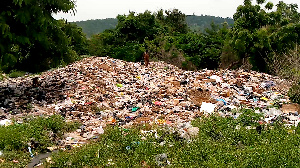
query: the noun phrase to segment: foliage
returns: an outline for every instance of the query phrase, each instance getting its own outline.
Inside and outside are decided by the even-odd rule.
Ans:
[[[273,3],[268,3],[265,5],[265,9],[262,7],[265,2],[264,0],[258,0],[254,6],[250,0],[245,0],[243,5],[241,5],[237,8],[237,12],[233,15],[235,21],[234,26],[228,36],[229,43],[233,48],[236,54],[239,56],[240,60],[249,59],[254,68],[252,69],[266,72],[270,72],[270,67],[267,66],[271,59],[272,53],[283,53],[294,48],[299,36],[299,25],[300,15],[297,11],[298,7],[296,4],[286,4],[282,1],[278,2],[276,11],[267,12],[273,8]]]
[[[51,144],[50,134],[53,133],[58,137],[61,137],[63,133],[70,130],[69,127],[72,125],[67,125],[61,116],[57,115],[52,116],[48,118],[38,117],[40,118],[30,119],[25,120],[23,124],[14,123],[13,125],[5,127],[0,127],[2,136],[0,138],[0,150],[22,150],[26,149],[27,143],[32,139],[38,140],[40,144],[39,150],[43,150],[49,145]]]
[[[200,33],[191,28],[200,22],[196,16],[186,16],[178,10],[166,11],[160,10],[156,13],[152,13],[148,11],[138,14],[131,12],[128,16],[122,15],[118,15],[118,23],[115,29],[108,30],[103,33],[93,36],[89,42],[90,46],[89,52],[93,55],[105,56],[107,55],[116,58],[120,58],[132,61],[134,60],[139,61],[141,57],[140,53],[147,50],[152,58],[165,61],[186,69],[195,69],[207,68],[211,69],[240,67],[250,69],[276,74],[274,70],[278,66],[273,66],[273,61],[282,59],[277,57],[289,52],[297,46],[300,30],[300,15],[297,11],[298,7],[296,4],[286,4],[281,1],[276,5],[277,9],[273,11],[274,3],[263,0],[259,0],[254,4],[249,0],[245,0],[243,5],[240,5],[233,17],[235,22],[232,28],[229,27],[232,22],[225,23],[221,27],[218,18],[213,18],[219,22],[210,24],[210,27]],[[187,29],[188,24],[192,30]],[[210,17],[205,17],[204,20]]]
[[[166,10],[165,12],[166,16],[163,16],[162,14],[162,10],[157,12],[158,20],[164,24],[168,26],[169,30],[169,32],[177,34],[184,34],[188,32],[188,26],[186,22],[186,16],[182,12],[177,9],[173,9],[172,11],[170,10]]]
[[[76,51],[76,54],[81,55],[87,54],[88,53],[87,44],[87,39],[85,38],[85,34],[83,33],[82,28],[78,27],[76,24],[68,23],[67,22],[63,25],[62,29],[64,33],[65,32],[70,41],[70,46],[69,46],[72,50]]]
[[[234,22],[232,18],[225,18],[212,16],[206,15],[197,16],[195,15],[187,15],[186,20],[187,23],[190,29],[193,31],[201,33],[205,33],[205,29],[206,30],[211,28],[211,25],[212,21],[215,25],[221,26],[226,22],[230,28],[231,27],[234,25]]]
[[[261,133],[254,129],[249,129],[237,120],[230,118],[225,118],[217,116],[209,116],[193,121],[193,125],[199,128],[199,134],[194,139],[188,140],[180,138],[177,133],[168,127],[150,127],[149,125],[128,129],[124,129],[116,127],[111,127],[105,130],[105,134],[101,135],[98,141],[82,147],[68,151],[62,151],[52,157],[52,163],[49,167],[103,167],[107,166],[118,167],[159,167],[156,157],[160,154],[165,153],[170,164],[165,163],[167,167],[249,167],[253,166],[258,167],[278,167],[282,166],[293,167],[298,167],[300,163],[297,153],[299,149],[294,146],[299,146],[299,133],[288,133],[293,132],[296,128],[288,128],[281,126],[272,126],[268,125],[262,126]],[[141,130],[153,131],[153,133],[142,134]],[[241,128],[236,128],[238,124]]]
[[[3,151],[4,155],[0,157],[9,160],[7,161],[11,161],[14,159],[19,159],[20,162],[28,162],[30,157],[28,150],[28,143],[34,141],[38,145],[32,149],[32,152],[41,152],[45,151],[47,147],[52,146],[58,139],[62,137],[63,133],[72,131],[78,128],[79,124],[74,122],[66,123],[63,118],[59,115],[54,115],[47,118],[42,117],[34,118],[25,118],[22,124],[14,122],[14,124],[9,126],[3,127],[5,126],[0,126],[0,151]],[[0,167],[5,166],[0,163]],[[20,159],[24,157],[25,160]],[[23,163],[19,163],[22,165]]]
[[[5,74],[1,71],[0,72],[0,81],[5,79],[6,78],[7,78]]]
[[[10,78],[15,78],[24,76],[26,73],[27,72],[22,71],[18,71],[14,70],[10,72],[9,75]]]
[[[38,71],[47,69],[64,63],[68,63],[75,60],[77,51],[80,55],[82,45],[85,37],[76,26],[72,26],[64,21],[56,20],[52,17],[52,13],[72,11],[75,5],[73,1],[69,0],[49,1],[13,0],[15,1],[7,1],[3,2],[0,8],[0,27],[1,33],[0,46],[1,50],[0,61],[0,66],[4,71],[8,71],[15,69],[30,71]]]
[[[238,122],[244,126],[256,126],[260,125],[258,123],[258,121],[260,121],[262,117],[263,119],[263,115],[259,113],[255,113],[253,110],[249,109],[243,109],[239,112],[243,113],[238,117]]]
[[[220,63],[220,58],[223,48],[225,39],[228,32],[229,31],[228,26],[225,22],[222,27],[219,26],[213,23],[211,23],[211,28],[205,30],[205,34],[188,33],[188,34],[183,35],[178,38],[178,43],[177,47],[182,50],[183,50],[185,55],[188,59],[189,61],[193,62],[198,69],[205,68],[214,69],[218,68],[218,67]]]
[[[288,95],[290,98],[290,99],[292,102],[300,104],[300,83],[299,83],[297,84],[296,84],[289,89]]]
[[[152,58],[161,60],[178,66],[179,67],[188,69],[201,68],[207,68],[215,69],[218,67],[223,46],[224,41],[229,29],[228,24],[225,24],[221,27],[216,24],[212,23],[210,29],[206,29],[204,34],[189,31],[186,21],[186,16],[178,10],[175,9],[167,11],[159,10],[158,12],[154,13],[147,11],[137,14],[132,12],[128,15],[120,15],[117,17],[118,23],[115,29],[107,30],[102,33],[93,36],[89,41],[89,50],[91,55],[104,56],[108,55],[109,56],[122,59],[129,61],[138,61],[142,59],[142,53],[147,50]]]
[[[282,78],[291,80],[294,84],[298,84],[296,83],[300,82],[300,53],[298,49],[299,47],[299,45],[295,45],[297,46],[293,49],[281,54],[278,54],[274,53],[271,58],[269,63],[269,67],[271,67],[272,74],[275,74]]]
[[[145,50],[143,46],[144,39],[153,39],[155,35],[158,31],[158,26],[154,16],[148,11],[146,11],[137,15],[132,11],[128,16],[124,15],[120,15],[116,18],[118,18],[118,23],[115,29],[107,30],[100,34],[92,36],[89,42],[89,50],[90,54],[100,56],[104,56],[108,55],[114,58],[118,58],[123,59],[129,61],[137,61],[142,59],[142,54]]]
[[[197,16],[195,15],[187,15],[186,18],[186,22],[189,28],[193,31],[197,32],[204,33],[206,29],[211,27],[211,22],[213,22],[217,25],[221,25],[225,22],[227,22],[230,27],[232,27],[234,23],[232,18],[225,18],[206,15]],[[114,29],[118,23],[118,19],[116,18],[109,18],[105,19],[99,19],[93,20],[81,21],[71,22],[82,28],[83,32],[86,34],[87,38],[91,38],[94,35],[102,33],[106,30],[110,29]]]

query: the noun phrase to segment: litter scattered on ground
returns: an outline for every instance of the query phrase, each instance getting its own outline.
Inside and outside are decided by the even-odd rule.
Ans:
[[[7,126],[12,124],[12,121],[8,119],[3,119],[5,120],[0,120],[0,126]]]
[[[279,116],[285,116],[285,125],[296,125],[300,122],[299,105],[290,103],[287,93],[290,86],[289,82],[274,76],[253,71],[233,70],[227,70],[215,71],[206,69],[198,71],[186,71],[162,62],[151,62],[147,68],[139,63],[127,62],[107,57],[90,57],[62,68],[47,71],[41,74],[27,77],[11,78],[0,81],[0,124],[5,126],[12,124],[11,120],[18,122],[25,116],[47,116],[60,113],[67,121],[78,121],[82,123],[81,128],[64,136],[61,145],[66,148],[78,147],[90,140],[96,139],[104,132],[104,128],[108,125],[114,125],[124,128],[129,128],[136,125],[146,124],[168,125],[182,130],[181,137],[188,139],[198,134],[199,129],[191,126],[181,126],[196,118],[214,113],[221,116],[231,116],[235,118],[240,114],[233,113],[234,109],[245,108],[259,109],[258,112],[264,114],[266,123],[271,123]],[[113,161],[109,161],[110,166]]]
[[[168,161],[168,158],[166,153],[162,153],[164,154],[158,154],[155,158],[155,160],[158,166],[162,167],[165,166],[170,165],[170,161]]]

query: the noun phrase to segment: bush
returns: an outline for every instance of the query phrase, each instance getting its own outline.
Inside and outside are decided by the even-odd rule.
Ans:
[[[239,112],[243,113],[238,117],[238,122],[242,124],[244,126],[257,126],[259,125],[258,121],[262,119],[261,118],[264,116],[262,114],[256,113],[252,110],[250,109],[243,109]]]
[[[298,49],[296,49],[300,47],[299,45],[296,45],[296,47],[282,54],[272,53],[270,56],[268,65],[271,71],[269,71],[273,74],[277,75],[282,78],[291,80],[292,81],[295,83],[299,83],[300,81],[300,53]]]
[[[300,104],[300,83],[298,83],[298,84],[291,87],[288,92],[288,97],[289,95],[290,99],[292,102]]]
[[[27,72],[14,70],[9,73],[9,77],[14,78],[21,77],[25,75],[26,73]]]
[[[0,167],[16,167],[16,163],[12,166],[10,162],[15,159],[21,162],[17,165],[20,167],[26,167],[26,165],[30,159],[30,155],[28,151],[28,147],[29,143],[33,141],[37,144],[32,150],[33,153],[38,152],[42,152],[46,151],[46,148],[53,145],[65,133],[77,129],[80,124],[72,122],[67,124],[60,115],[54,115],[47,118],[43,117],[33,118],[25,118],[22,124],[15,123],[12,125],[4,127],[5,126],[0,126],[0,151],[3,151],[3,155],[0,158],[4,158],[6,161],[3,163],[0,162]]]
[[[187,140],[179,137],[177,133],[172,131],[172,128],[165,126],[145,126],[128,129],[113,127],[108,128],[98,141],[70,151],[62,151],[56,154],[52,158],[52,164],[48,167],[146,167],[159,167],[157,160],[157,156],[164,153],[171,165],[163,165],[166,167],[300,167],[300,160],[298,159],[299,145],[299,134],[291,133],[296,128],[287,128],[281,125],[271,126],[265,125],[259,134],[256,129],[250,129],[245,125],[254,124],[261,117],[250,110],[241,110],[247,114],[241,116],[241,120],[236,120],[232,118],[225,118],[217,116],[204,117],[191,122],[194,126],[199,127],[199,135],[193,139]],[[141,130],[156,130],[156,133],[141,134]],[[236,128],[239,124],[240,128]]]

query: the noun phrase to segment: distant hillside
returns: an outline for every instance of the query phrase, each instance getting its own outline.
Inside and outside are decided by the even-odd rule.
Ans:
[[[191,30],[193,30],[203,32],[206,28],[210,28],[211,23],[213,22],[217,25],[222,25],[222,23],[227,22],[229,26],[233,26],[234,22],[232,18],[225,18],[212,16],[204,15],[199,16],[193,15],[188,15],[186,19],[187,23]]]
[[[115,27],[117,24],[118,20],[115,18],[109,18],[105,19],[99,19],[93,20],[81,21],[73,22],[83,29],[83,31],[87,36],[88,38],[95,34],[101,33],[102,32],[107,29],[115,28]]]
[[[99,19],[93,20],[81,21],[73,22],[83,29],[83,31],[87,36],[88,38],[95,34],[101,33],[102,32],[107,29],[115,28],[118,22],[116,18],[109,18],[105,19]],[[233,25],[234,21],[230,18],[225,18],[212,16],[204,15],[199,16],[193,15],[188,15],[186,19],[187,23],[191,29],[192,30],[203,32],[205,29],[210,27],[211,22],[213,22],[217,24],[217,25],[221,25],[222,23],[226,22],[230,25]]]

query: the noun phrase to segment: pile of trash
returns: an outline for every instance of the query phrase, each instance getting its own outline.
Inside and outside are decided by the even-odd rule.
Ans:
[[[264,123],[271,123],[279,116],[284,117],[286,125],[297,125],[300,120],[298,105],[290,103],[287,93],[290,86],[288,81],[266,74],[253,71],[235,70],[225,70],[217,71],[204,69],[199,71],[186,71],[164,62],[151,62],[147,68],[140,63],[128,62],[107,57],[89,57],[65,67],[45,72],[40,75],[6,79],[0,82],[0,125],[6,125],[11,123],[11,119],[20,120],[27,115],[44,116],[59,114],[65,117],[67,121],[78,121],[82,122],[82,127],[73,133],[67,134],[64,143],[68,145],[79,145],[84,143],[88,140],[96,138],[104,132],[103,128],[107,125],[115,125],[125,128],[145,123],[171,126],[180,128],[181,124],[188,123],[195,118],[214,113],[221,116],[230,116],[237,118],[239,114],[235,109],[245,108],[260,109],[257,111],[265,115]],[[183,130],[187,131],[198,132],[192,126]],[[191,136],[182,131],[183,137]]]

